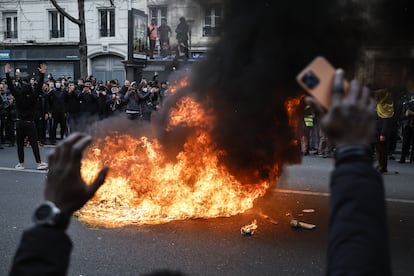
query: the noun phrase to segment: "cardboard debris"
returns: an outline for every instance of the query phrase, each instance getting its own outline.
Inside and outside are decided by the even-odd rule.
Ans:
[[[316,225],[304,222],[303,222],[296,220],[291,220],[290,224],[292,228],[300,228],[305,229],[312,230],[316,228]]]

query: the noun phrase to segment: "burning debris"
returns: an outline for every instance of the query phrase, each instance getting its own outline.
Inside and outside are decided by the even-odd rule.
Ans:
[[[241,227],[240,231],[242,235],[247,236],[252,236],[257,228],[258,228],[256,219],[250,224],[246,225],[242,227]]]

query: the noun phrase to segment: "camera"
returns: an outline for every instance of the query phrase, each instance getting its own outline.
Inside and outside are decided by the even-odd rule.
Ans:
[[[403,102],[403,106],[407,109],[413,111],[414,111],[414,98],[409,98],[411,99],[408,99]]]
[[[302,82],[310,89],[314,89],[320,82],[319,78],[311,71],[307,71],[302,77]]]

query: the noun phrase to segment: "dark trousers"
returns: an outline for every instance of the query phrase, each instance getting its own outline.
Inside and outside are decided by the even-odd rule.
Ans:
[[[189,53],[188,40],[179,40],[179,45],[178,45],[180,53],[184,53],[185,57],[188,58],[189,58]]]
[[[166,57],[171,54],[170,51],[170,43],[168,38],[166,39],[161,39],[160,37],[159,43],[160,41],[161,55],[162,57]]]
[[[388,153],[388,142],[387,140],[385,141],[378,141],[375,146],[376,151],[377,155],[378,164],[380,167],[380,169],[382,172],[386,172],[387,171]]]
[[[34,122],[35,121],[30,121],[18,120],[16,123],[16,136],[17,148],[19,163],[24,163],[24,141],[27,136],[32,148],[35,159],[37,163],[41,162],[40,154],[37,141],[37,135],[36,126]]]
[[[9,117],[6,121],[5,130],[6,139],[10,142],[10,145],[14,145],[15,143],[16,138],[15,131],[15,121],[10,118]]]
[[[6,139],[5,140],[6,135],[5,137],[6,122],[6,118],[5,114],[1,114],[0,121],[0,129],[1,143],[4,143]]]
[[[410,126],[407,126],[403,128],[403,140],[402,147],[401,160],[403,160],[408,156],[410,152],[410,147],[411,149],[411,156],[410,161],[414,161],[414,128]]]
[[[150,46],[149,52],[148,54],[151,59],[154,57],[155,46],[156,44],[156,40],[151,40],[150,38],[149,42]]]
[[[40,118],[37,120],[35,120],[35,123],[37,131],[38,138],[41,143],[44,144],[46,140],[46,120],[45,122],[44,118]]]
[[[61,112],[54,112],[53,114],[52,112],[53,123],[50,135],[50,138],[51,142],[56,142],[56,134],[57,126],[59,123],[60,127],[60,136],[62,140],[63,138],[66,133],[66,118],[65,113]]]
[[[68,132],[71,133],[78,131],[80,123],[81,116],[80,112],[75,112],[77,113],[68,113],[67,116],[68,128]]]

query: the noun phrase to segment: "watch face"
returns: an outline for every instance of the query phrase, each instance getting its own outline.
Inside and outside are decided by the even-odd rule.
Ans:
[[[55,225],[57,220],[59,219],[60,210],[56,207],[54,203],[49,201],[46,201],[38,207],[37,208],[34,213],[32,218],[36,225]]]
[[[52,208],[48,205],[41,205],[41,207],[40,205],[36,211],[35,216],[38,220],[44,220],[50,216],[52,212]]]

